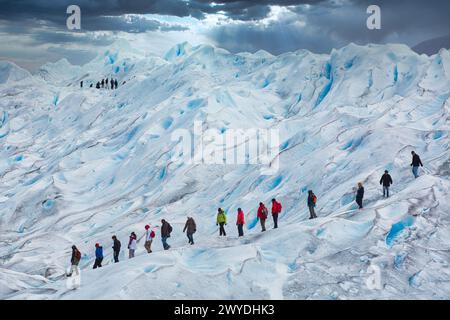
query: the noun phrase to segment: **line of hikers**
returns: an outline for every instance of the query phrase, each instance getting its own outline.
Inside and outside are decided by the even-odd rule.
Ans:
[[[385,171],[381,178],[379,183],[383,186],[383,197],[388,198],[389,196],[389,189],[393,182],[392,178],[390,175],[388,170]],[[412,161],[410,165],[412,168],[412,172],[416,180],[419,176],[419,167],[423,167],[423,164],[420,158],[420,156],[413,151],[411,151]],[[359,207],[361,210],[363,207],[364,188],[362,183],[358,183],[357,191],[355,200]]]
[[[97,82],[95,86],[97,90],[98,89],[104,88],[113,90],[118,88],[118,80],[116,79],[110,78],[112,79],[105,78],[107,79],[102,79],[102,80]],[[83,88],[84,84],[84,81],[81,81],[80,84],[80,88]],[[91,89],[94,85],[92,82],[90,85],[90,87]]]
[[[226,232],[225,227],[227,224],[227,216],[225,212],[221,207],[218,210],[216,221],[216,225],[219,226],[219,236],[226,236]],[[262,232],[266,231],[266,221],[268,217],[268,210],[264,204],[260,201],[257,213],[257,219],[260,221]],[[272,199],[272,207],[271,211],[274,224],[274,229],[278,228],[278,217],[282,209],[282,204],[275,199]],[[238,231],[238,237],[244,236],[243,227],[245,223],[244,213],[242,209],[238,207],[237,214],[236,224]]]
[[[173,230],[172,226],[163,218],[161,221],[161,238],[164,250],[168,250],[171,246],[167,242]],[[216,220],[216,226],[219,226],[219,236],[226,236],[227,215],[222,208],[218,208]],[[193,236],[197,229],[195,221],[192,217],[188,217],[183,230],[187,234],[189,245],[194,245],[194,240]],[[266,223],[269,213],[264,203],[260,202],[257,212],[257,220],[259,220],[261,225],[261,232],[266,232]],[[317,201],[317,197],[312,190],[308,190],[307,204],[310,214],[309,220],[317,218],[315,211]],[[383,187],[383,197],[389,198],[389,189],[393,182],[392,178],[386,169],[379,182]],[[151,246],[156,235],[155,231],[151,229],[150,225],[145,225],[145,241],[144,246],[148,253],[152,253]],[[78,267],[81,257],[80,251],[73,244],[72,248],[71,269],[69,276],[74,272],[78,273]],[[278,217],[282,210],[282,205],[274,198],[272,202],[271,214],[273,219],[274,229],[278,229]],[[238,231],[238,237],[244,237],[244,232],[243,227],[245,223],[245,216],[242,209],[238,207],[237,214],[236,224]],[[415,178],[419,178],[419,166],[423,166],[421,158],[412,150],[412,160],[411,165],[413,174]],[[132,231],[128,241],[129,259],[134,258],[137,247],[137,235]],[[101,267],[103,259],[103,247],[98,243],[95,244],[95,255],[96,257],[93,268]],[[357,188],[355,200],[359,207],[359,209],[363,209],[364,187],[360,181]],[[113,244],[113,257],[115,263],[119,262],[119,255],[121,248],[121,244],[115,235],[112,236]]]
[[[166,242],[173,230],[172,226],[163,218],[161,221],[161,238],[164,250],[168,250],[172,247]],[[197,230],[196,223],[192,217],[188,217],[183,230],[186,234],[190,245],[194,245],[194,240],[193,236]],[[145,225],[144,243],[144,247],[148,253],[152,253],[151,247],[156,234],[149,224]],[[81,254],[77,247],[73,244],[72,248],[71,267],[70,273],[66,275],[70,277],[74,271],[78,276],[78,266],[81,259]],[[225,226],[227,223],[227,217],[223,209],[219,208],[216,220],[216,225],[221,227],[219,229],[220,236],[226,236]],[[131,232],[128,243],[129,259],[134,258],[138,240],[135,232]],[[102,267],[103,255],[103,248],[99,243],[95,243],[95,260],[93,269]],[[281,203],[277,202],[276,199],[272,199],[272,215],[274,223],[274,229],[278,228],[278,216],[282,209]],[[257,216],[261,223],[262,231],[266,231],[265,222],[268,216],[268,212],[263,203],[260,203]],[[239,207],[236,222],[239,237],[244,236],[243,227],[245,223],[243,210]],[[115,263],[119,262],[119,256],[121,248],[121,243],[114,234],[112,237],[113,243],[113,258]]]
[[[163,218],[161,221],[161,239],[163,244],[164,250],[168,250],[171,246],[167,242],[167,240],[170,236],[173,230],[172,226]],[[66,276],[71,276],[75,272],[78,276],[78,266],[81,259],[81,254],[77,247],[73,244],[72,248],[71,265],[70,273]],[[150,225],[146,225],[144,237],[145,237],[144,247],[148,253],[152,253],[151,246],[156,235],[155,231],[151,229]],[[192,217],[188,217],[183,232],[187,232],[187,236],[190,244],[194,245],[193,235],[196,231],[196,225],[194,220]],[[137,236],[135,232],[131,232],[128,243],[129,259],[134,258],[137,247]],[[100,267],[102,267],[103,255],[103,248],[99,243],[95,243],[95,260],[93,269]],[[118,240],[116,235],[112,235],[113,245],[112,247],[113,251],[113,258],[115,263],[119,263],[119,256],[121,248],[121,242]]]

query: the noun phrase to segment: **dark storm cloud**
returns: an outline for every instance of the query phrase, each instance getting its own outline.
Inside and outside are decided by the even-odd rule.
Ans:
[[[118,16],[126,14],[138,14],[155,13],[182,16],[189,15],[189,9],[179,1],[175,0],[155,0],[151,1],[145,0],[72,0],[60,0],[56,1],[46,0],[24,0],[20,1],[14,0],[0,0],[0,18],[14,20],[18,18],[33,18],[47,20],[57,22],[64,21],[66,17],[66,10],[68,6],[74,4],[78,5],[81,9],[83,16],[89,17],[110,16]]]
[[[34,1],[0,0],[0,20],[2,29],[7,30],[10,34],[33,35],[41,32],[42,27],[50,28],[56,31],[67,31],[66,22],[69,15],[66,11],[69,5],[76,4],[80,6],[81,11],[82,31],[120,31],[132,33],[141,33],[149,31],[179,31],[188,29],[182,26],[165,24],[155,20],[150,20],[143,17],[133,16],[125,18],[124,14],[138,14],[151,13],[170,14],[183,16],[189,14],[189,10],[184,5],[180,5],[180,1],[170,0],[159,1],[125,0],[80,0],[76,1],[70,0],[62,0],[54,1],[44,0]],[[45,42],[45,36],[35,36]],[[63,36],[59,35],[52,38],[57,39]],[[51,42],[51,36],[46,40]]]
[[[450,23],[448,17],[450,10],[450,1],[442,0],[429,0],[425,2],[421,0],[253,0],[215,0],[213,6],[211,1],[201,0],[78,0],[38,0],[0,0],[0,20],[16,24],[46,23],[56,28],[64,29],[67,16],[66,10],[69,5],[76,4],[80,6],[82,13],[82,28],[89,31],[120,31],[136,33],[158,30],[164,31],[183,30],[187,27],[162,25],[158,22],[142,18],[136,18],[132,21],[126,21],[121,17],[126,14],[154,14],[169,15],[181,17],[192,16],[200,19],[204,18],[205,14],[222,13],[232,20],[249,21],[257,21],[266,17],[270,11],[271,5],[288,6],[294,13],[303,14],[307,10],[309,27],[321,26],[322,33],[340,38],[344,41],[362,42],[367,41],[381,41],[396,33],[418,31],[422,38],[426,33],[430,34],[437,33],[441,36],[445,29],[450,30]],[[367,17],[366,8],[372,4],[379,4],[382,10],[383,29],[379,31],[370,31],[364,28]],[[244,25],[242,32],[256,31],[256,29]],[[234,25],[229,33],[238,31]],[[309,8],[305,9],[305,4],[310,4]]]
[[[330,1],[307,7],[300,5],[289,8],[296,16],[292,17],[282,17],[278,20],[267,25],[247,24],[216,26],[210,31],[210,35],[218,44],[233,52],[240,51],[242,47],[249,51],[255,51],[262,48],[272,53],[277,54],[302,48],[321,53],[329,53],[332,48],[338,48],[346,45],[351,42],[359,44],[397,42],[413,46],[425,40],[450,34],[450,20],[447,15],[450,10],[450,1],[438,0],[430,0],[426,2],[419,0],[348,0],[344,1]],[[381,9],[382,30],[369,30],[366,26],[366,22],[369,15],[366,11],[368,6],[374,4],[379,5]],[[303,25],[294,23],[302,20]]]
[[[252,20],[266,17],[269,5],[290,6],[305,4],[317,4],[330,1],[324,0],[261,0],[257,1],[243,0],[216,0],[213,6],[210,1],[200,0],[97,0],[60,0],[56,1],[46,0],[23,0],[19,1],[15,0],[0,0],[0,19],[7,20],[14,20],[28,18],[32,18],[51,21],[57,23],[65,21],[67,7],[72,4],[80,6],[83,16],[91,17],[108,16],[118,16],[126,14],[152,14],[171,15],[181,17],[192,16],[198,18],[203,18],[206,13],[226,12],[224,13],[232,19]]]
[[[199,10],[203,13],[214,13],[223,12],[224,15],[234,20],[248,21],[253,20],[259,20],[265,18],[270,11],[270,6],[295,6],[307,4],[315,5],[328,2],[330,0],[258,0],[254,1],[236,0],[222,0],[216,1],[214,6],[210,5],[211,1],[201,0],[193,1],[193,7]]]
[[[164,31],[178,31],[187,30],[188,28],[176,25],[168,25],[156,20],[151,20],[138,16],[130,16],[126,18],[113,16],[102,16],[100,17],[90,17],[83,19],[82,29],[86,31],[121,31],[131,33],[143,33],[149,31],[155,31],[159,30]]]
[[[326,0],[265,0],[256,1],[236,0],[218,0],[214,6],[209,1],[199,0],[184,1],[180,0],[79,0],[38,0],[0,0],[0,31],[10,34],[27,35],[36,41],[40,41],[44,44],[48,43],[63,44],[71,41],[76,42],[84,42],[94,45],[103,45],[103,41],[92,41],[87,31],[121,31],[131,33],[142,33],[150,31],[179,31],[188,30],[186,26],[166,24],[156,20],[150,20],[140,16],[123,17],[127,14],[152,14],[169,15],[181,17],[191,16],[200,19],[204,18],[206,13],[215,13],[220,12],[232,19],[245,21],[256,20],[266,17],[269,12],[269,5],[279,5],[318,4]],[[67,7],[75,3],[81,8],[82,30],[74,35],[66,29]]]

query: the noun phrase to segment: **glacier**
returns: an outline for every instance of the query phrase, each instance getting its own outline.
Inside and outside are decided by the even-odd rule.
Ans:
[[[301,50],[276,56],[263,52],[234,54],[214,46],[178,44],[161,58],[138,50],[120,40],[84,66],[73,66],[66,60],[45,64],[33,75],[10,62],[0,62],[0,299],[429,299],[450,298],[450,177],[450,52],[444,49],[434,56],[418,55],[405,45],[350,45],[323,55]],[[258,165],[205,165],[172,162],[174,155],[181,153],[180,142],[171,140],[171,134],[180,128],[190,130],[196,120],[224,135],[230,129],[279,129],[279,171],[274,175],[262,175]],[[152,254],[146,254],[143,245],[144,224],[159,227],[162,217],[172,224],[171,250],[163,251],[158,231]],[[278,229],[274,230],[269,216],[267,232],[261,233],[255,215],[260,200],[268,205],[275,196],[283,205]],[[72,243],[82,251],[80,289],[68,290],[64,274],[69,263]],[[227,238],[219,238],[214,218],[218,207],[224,208],[228,215]],[[182,230],[187,216],[193,216],[197,223],[194,246],[189,246]],[[97,90],[87,85],[107,76],[119,79],[118,90]],[[305,199],[310,188],[318,195],[317,220],[309,220]],[[413,178],[410,166],[410,150],[417,151],[425,165],[418,180]],[[125,253],[128,236],[132,230],[139,235],[138,248],[135,259],[128,260]],[[379,179],[386,168],[394,179],[389,199],[383,199]],[[377,266],[381,272],[382,290],[367,287],[370,266]],[[103,244],[105,255],[103,268],[92,270],[95,242]],[[245,237],[238,239],[235,225],[237,208],[242,207],[246,217]],[[365,208],[359,211],[353,200],[357,181],[365,184]],[[112,263],[111,237],[115,233],[123,244],[119,264]]]

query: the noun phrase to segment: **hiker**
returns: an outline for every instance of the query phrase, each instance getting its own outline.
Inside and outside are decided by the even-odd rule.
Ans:
[[[102,245],[101,247],[99,243],[96,243],[95,245],[96,251],[95,249],[95,254],[96,258],[94,264],[93,269],[95,269],[98,267],[102,267],[101,262],[102,264],[103,256],[103,250]]]
[[[419,176],[419,166],[423,167],[422,161],[421,160],[418,154],[417,154],[413,151],[411,151],[412,157],[412,164],[411,162],[412,170],[413,174],[415,178],[418,178]]]
[[[119,255],[121,247],[121,243],[120,242],[115,235],[112,236],[113,244],[113,248],[112,246],[113,252],[113,254],[114,262],[117,263],[119,262]]]
[[[115,86],[115,89],[119,88],[118,87],[118,82],[116,78],[114,82]]]
[[[135,251],[137,247],[137,237],[135,233],[133,232],[132,232],[129,238],[128,248],[129,250],[129,259],[134,258]]]
[[[243,227],[245,223],[244,217],[244,213],[241,208],[238,208],[237,220],[236,224],[238,229],[238,236],[240,237],[244,236]]]
[[[114,81],[111,77],[110,86],[111,84],[111,90],[115,89],[114,88]]]
[[[275,198],[273,199],[272,200],[272,215],[274,223],[274,229],[278,228],[278,217],[281,212],[282,208],[282,206],[280,202],[277,202]]]
[[[264,204],[261,202],[260,201],[259,206],[257,213],[257,217],[260,221],[260,222],[262,229],[261,233],[262,232],[266,231],[265,224],[268,215],[268,211]]]
[[[183,232],[186,232],[189,242],[189,244],[194,245],[194,242],[193,235],[196,231],[196,224],[193,218],[192,217],[188,217],[186,223],[184,227]]]
[[[101,83],[97,82],[96,87],[96,89],[100,89],[100,84]]]
[[[361,182],[360,183],[359,181],[356,195],[356,199],[355,200],[359,207],[360,210],[361,208],[362,210],[363,206],[364,188]]]
[[[78,266],[81,259],[81,254],[80,252],[74,244],[72,247],[71,266],[70,272],[67,276],[69,277],[73,275],[74,270],[77,276],[79,275]]]
[[[145,242],[144,246],[148,253],[152,253],[151,246],[153,239],[155,236],[155,232],[152,230],[150,230],[150,226],[148,225],[146,225],[145,228],[146,232],[145,237]]]
[[[80,82],[80,87],[83,88],[83,81]]]
[[[105,81],[103,78],[101,81],[101,88],[104,88],[105,82]]]
[[[108,88],[108,83],[109,79],[107,78],[106,77],[105,84],[106,88]]]
[[[380,181],[380,185],[384,186],[383,187],[383,197],[389,198],[389,189],[391,184],[393,184],[393,181],[390,175],[389,174],[388,170],[385,170],[385,172],[381,178]]]
[[[170,249],[170,245],[167,244],[167,239],[169,238],[172,231],[172,227],[166,220],[162,219],[161,222],[162,223],[161,230],[161,237],[164,249],[165,250],[166,250]]]
[[[227,220],[225,212],[220,208],[219,207],[218,211],[216,223],[216,227],[218,224],[220,227],[220,236],[226,236],[226,234],[224,226],[225,225],[227,224]]]
[[[312,219],[317,218],[315,211],[315,207],[317,202],[317,198],[315,194],[314,194],[312,190],[309,190],[308,192],[307,205],[309,209],[310,215],[310,220]]]

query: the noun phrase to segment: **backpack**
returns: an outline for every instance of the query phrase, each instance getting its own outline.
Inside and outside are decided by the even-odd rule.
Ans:
[[[276,203],[276,212],[279,213],[282,211],[282,207],[281,203],[277,202]]]
[[[82,259],[81,258],[81,252],[78,250],[76,250],[75,253],[75,258],[78,260]]]
[[[317,198],[315,194],[313,194],[312,199],[314,204],[318,203],[317,202]]]
[[[171,233],[173,229],[171,225],[169,223],[168,230],[169,235]]]
[[[150,234],[150,236],[151,238],[155,238],[155,232],[152,230]]]
[[[261,211],[264,218],[266,219],[268,215],[268,212],[266,208],[263,208]]]

